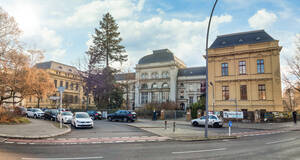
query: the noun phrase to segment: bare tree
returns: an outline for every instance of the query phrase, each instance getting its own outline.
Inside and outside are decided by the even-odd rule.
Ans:
[[[284,83],[285,81],[288,86],[288,87],[293,89],[298,92],[300,92],[300,36],[298,36],[298,38],[296,42],[296,47],[297,45],[296,51],[296,55],[294,57],[290,58],[287,59],[288,65],[288,74],[283,76]]]

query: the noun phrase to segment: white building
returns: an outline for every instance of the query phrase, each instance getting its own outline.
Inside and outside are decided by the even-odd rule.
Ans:
[[[143,105],[152,102],[164,102],[169,101],[176,102],[182,109],[186,109],[191,104],[197,102],[202,94],[205,93],[205,67],[199,67],[187,68],[183,61],[177,58],[170,50],[166,49],[159,50],[154,50],[153,54],[147,55],[141,58],[135,68],[136,72],[134,73],[128,73],[132,76],[126,76],[126,74],[117,75],[116,78],[119,83],[128,83],[128,96],[125,94],[124,98],[128,97],[130,107],[143,107]],[[131,75],[135,75],[135,77]]]

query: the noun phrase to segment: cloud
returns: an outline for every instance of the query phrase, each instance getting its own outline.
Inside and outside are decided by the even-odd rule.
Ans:
[[[140,11],[142,10],[144,6],[145,0],[141,0],[136,4],[131,1],[133,0],[113,0],[115,1],[107,0],[99,0],[97,1],[93,1],[87,4],[82,5],[76,8],[75,12],[70,16],[66,19],[66,23],[68,26],[77,27],[81,27],[94,24],[100,19],[98,18],[102,18],[102,15],[108,12],[110,12],[115,19],[122,19],[130,17],[134,14],[135,11]]]
[[[254,15],[248,19],[248,22],[251,28],[258,29],[262,29],[270,27],[275,21],[276,23],[277,18],[276,14],[272,13],[273,12],[268,12],[264,9],[260,9],[262,10],[258,10],[255,15]]]

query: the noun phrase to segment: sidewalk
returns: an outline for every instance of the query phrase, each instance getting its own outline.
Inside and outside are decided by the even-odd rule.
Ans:
[[[232,121],[232,128],[250,129],[265,130],[270,130],[287,129],[296,129],[296,130],[300,129],[300,122],[299,120],[296,126],[293,122],[272,123],[246,123],[236,122]],[[176,122],[176,124],[181,125],[191,125],[191,123],[190,121],[180,120],[166,120],[169,122]],[[148,122],[159,123],[164,123],[164,120],[151,121],[152,120],[144,119],[139,119],[139,121],[144,122]],[[223,126],[224,127],[228,128],[228,123],[224,123]]]
[[[204,136],[204,131],[200,131],[189,129],[184,129],[177,127],[175,127],[175,133],[173,130],[173,123],[168,122],[167,128],[165,130],[164,121],[158,120],[159,121],[154,121],[143,119],[139,119],[138,122],[128,124],[129,126],[136,127],[151,133],[164,137],[168,137],[175,140],[188,140],[186,141],[195,140],[205,140]],[[234,137],[230,137],[218,134],[214,132],[209,131],[208,134],[210,135],[208,139],[219,139],[232,138],[236,138]],[[177,125],[188,124],[181,121],[178,121],[178,123],[176,122]]]
[[[31,123],[27,124],[13,125],[0,125],[0,137],[5,138],[13,138],[32,139],[37,139],[53,137],[65,134],[71,131],[70,127],[66,125],[61,129],[55,126],[54,122],[50,121],[31,119],[30,118]]]

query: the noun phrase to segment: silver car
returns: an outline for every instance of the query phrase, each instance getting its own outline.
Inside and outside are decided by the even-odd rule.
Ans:
[[[221,120],[218,116],[214,115],[209,115],[208,120],[208,125],[215,128],[220,127],[224,126],[223,125],[223,123],[222,118]],[[202,116],[202,117],[195,119],[191,120],[191,124],[194,126],[201,126],[205,125],[205,122],[206,116]]]

